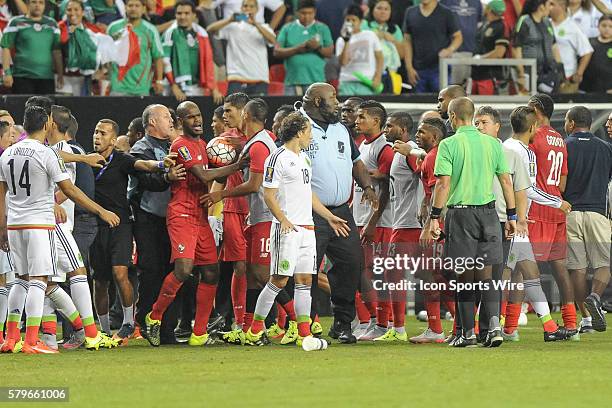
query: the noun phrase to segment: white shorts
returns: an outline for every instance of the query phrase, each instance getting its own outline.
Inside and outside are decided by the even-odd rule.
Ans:
[[[26,275],[33,276],[52,276],[57,275],[56,264],[55,262],[56,256],[55,235],[53,230],[43,229],[22,229],[20,230],[8,230],[9,245],[15,273],[20,276]]]
[[[292,231],[287,234],[280,233],[280,224],[273,222],[271,227],[270,238],[270,244],[271,262],[270,269],[271,275],[292,276],[297,273],[317,274],[316,255],[316,241],[314,229],[297,226],[298,231]]]
[[[0,275],[5,276],[5,281],[7,284],[12,282],[14,280],[13,263],[11,258],[10,251],[8,252],[0,251]]]
[[[69,226],[62,224],[57,224],[55,231],[57,255],[56,263],[57,265],[57,269],[60,274],[64,274],[72,272],[84,266],[83,260],[78,247],[70,229]]]
[[[535,262],[535,258],[532,247],[528,237],[520,237],[516,236],[512,241],[509,251],[507,265],[510,269],[514,270],[518,262],[529,260]]]

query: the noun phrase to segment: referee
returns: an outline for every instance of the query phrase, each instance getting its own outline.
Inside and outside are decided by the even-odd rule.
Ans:
[[[475,288],[485,289],[492,284],[492,265],[501,263],[503,257],[501,232],[495,206],[495,198],[491,188],[495,175],[499,179],[507,207],[506,211],[508,220],[505,226],[508,236],[514,235],[517,219],[513,188],[501,145],[497,140],[481,133],[472,125],[475,110],[473,102],[464,96],[453,100],[449,106],[449,120],[456,135],[442,141],[439,146],[434,173],[437,178],[430,217],[430,231],[434,240],[442,237],[438,220],[445,204],[448,208],[445,223],[445,256],[453,260],[458,284],[467,285],[464,289],[457,287],[458,312],[462,323],[462,334],[457,327],[457,339],[449,345],[456,347],[477,346],[474,325]],[[498,310],[488,310],[486,315],[491,316],[488,336],[494,336],[496,342],[501,341]],[[491,307],[494,303],[485,301],[481,304],[485,307]]]
[[[303,98],[301,113],[308,118],[312,126],[312,141],[306,152],[312,161],[312,188],[324,205],[335,215],[347,221],[350,229],[349,237],[340,237],[335,234],[325,219],[313,213],[317,245],[317,267],[321,264],[324,254],[328,257],[335,266],[328,273],[334,317],[334,323],[330,331],[330,337],[336,338],[342,343],[355,343],[356,339],[351,330],[351,323],[355,316],[355,296],[362,268],[363,256],[358,232],[349,204],[353,187],[353,176],[359,186],[363,188],[363,200],[369,201],[373,208],[377,208],[378,202],[368,171],[360,159],[359,152],[347,127],[339,122],[338,113],[339,103],[336,97],[336,91],[331,85],[324,83],[315,83],[308,88]],[[313,290],[318,285],[315,278],[312,283]]]

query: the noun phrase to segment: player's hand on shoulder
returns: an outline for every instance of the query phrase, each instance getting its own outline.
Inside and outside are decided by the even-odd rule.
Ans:
[[[281,227],[281,233],[284,234],[288,234],[293,231],[298,231],[297,227],[292,224],[288,219],[284,218],[280,223]]]
[[[120,218],[114,213],[110,211],[104,210],[100,216],[101,219],[105,222],[111,227],[115,227],[119,225],[120,223]]]
[[[105,158],[101,155],[97,153],[90,153],[85,156],[85,163],[91,167],[96,168],[102,168],[106,162]]]
[[[409,156],[411,151],[413,148],[412,147],[409,143],[402,141],[399,140],[394,142],[394,144],[392,148],[395,153],[399,153],[405,156]]]
[[[54,204],[54,210],[55,220],[57,224],[65,223],[67,220],[67,215],[64,209],[64,208],[57,204]]]
[[[185,180],[186,178],[186,171],[183,165],[181,164],[177,164],[179,165],[171,166],[167,174],[167,179],[171,182]]]

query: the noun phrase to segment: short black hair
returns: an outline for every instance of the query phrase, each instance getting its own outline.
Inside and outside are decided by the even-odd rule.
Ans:
[[[358,105],[364,102],[364,99],[360,97],[357,97],[353,96],[348,98],[342,103],[354,103]]]
[[[515,134],[524,133],[529,130],[530,126],[535,122],[535,118],[536,112],[534,107],[530,106],[519,106],[513,110],[510,115],[510,121],[512,129]]]
[[[57,105],[53,105],[51,109],[51,116],[53,121],[57,126],[60,133],[65,133],[70,125],[71,111],[67,108],[63,106]]]
[[[223,115],[224,111],[223,106],[219,106],[216,108],[215,109],[213,114],[216,118],[221,119],[223,118]]]
[[[71,2],[79,4],[79,5],[84,12],[85,8],[85,7],[83,3],[83,0],[69,0],[69,4]]]
[[[53,104],[53,102],[50,98],[45,96],[36,95],[28,98],[25,104],[25,107],[32,106],[38,106],[44,108],[45,112],[48,114],[46,115],[51,115],[51,108]]]
[[[315,0],[299,0],[298,2],[297,9],[298,11],[304,8],[315,8],[316,10],[316,4]]]
[[[227,96],[224,101],[224,102],[229,104],[239,109],[243,109],[246,105],[249,102],[250,98],[247,94],[241,92],[237,92]]]
[[[24,115],[24,119],[23,126],[25,131],[29,134],[45,129],[44,128],[45,123],[47,123],[49,116],[44,108],[40,106],[35,105],[31,105],[26,107]]]
[[[295,111],[295,109],[293,105],[285,104],[286,105],[282,105],[277,109],[276,113],[277,115],[280,111],[281,112],[285,115],[287,115],[290,113]]]
[[[364,13],[360,6],[356,5],[357,4],[352,4],[345,9],[344,15],[345,17],[350,15],[358,17],[362,21],[364,17]]]
[[[490,106],[482,106],[477,109],[475,116],[482,116],[486,115],[491,117],[495,123],[500,124],[501,124],[501,119],[499,111],[494,108]]]
[[[178,125],[178,119],[177,114],[175,110],[171,108],[168,108],[172,121],[174,127],[176,128]]]
[[[608,21],[612,21],[612,14],[603,14],[598,21],[598,26],[603,22],[607,20]]]
[[[261,123],[265,123],[268,113],[268,109],[269,109],[267,104],[262,98],[256,98],[251,100],[245,105],[244,109],[253,119]]]
[[[193,13],[196,13],[196,7],[194,3],[190,0],[177,0],[175,4],[174,11],[176,14],[176,10],[177,12],[179,6],[187,6],[191,7]]]
[[[414,121],[409,113],[405,111],[396,111],[388,116],[394,121],[402,128],[406,129],[407,133],[411,133],[414,125]]]
[[[366,100],[359,105],[357,108],[362,109],[367,111],[368,115],[380,118],[379,119],[381,128],[382,128],[386,122],[387,116],[386,110],[382,104],[374,100]]]
[[[97,122],[99,123],[110,124],[115,135],[115,137],[118,137],[119,135],[119,125],[114,120],[110,119],[102,119]]]
[[[280,126],[279,135],[281,141],[286,142],[291,140],[296,137],[298,133],[306,128],[308,123],[308,119],[298,112],[292,112],[283,120]]]
[[[442,119],[433,117],[435,118],[426,118],[420,123],[428,126],[433,127],[438,135],[438,140],[441,140],[447,137],[447,132],[448,134],[447,128],[445,123]]]
[[[70,117],[70,123],[66,131],[66,132],[71,139],[75,139],[78,131],[78,122],[76,118],[71,114]]]
[[[536,110],[540,111],[549,119],[551,118],[554,111],[554,101],[549,95],[545,94],[536,94],[531,97],[528,102],[528,105],[533,106]]]
[[[567,115],[568,119],[573,121],[576,127],[581,128],[590,128],[592,123],[592,115],[590,111],[586,107],[582,106],[574,106],[568,111]]]
[[[145,133],[145,129],[144,129],[142,117],[136,117],[130,122],[130,126],[133,128],[136,133],[139,133],[143,134]]]

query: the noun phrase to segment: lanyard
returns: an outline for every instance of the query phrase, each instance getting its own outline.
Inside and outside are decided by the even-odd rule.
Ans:
[[[100,178],[104,173],[112,161],[114,155],[114,151],[109,157],[107,164],[106,164],[101,168],[99,172],[95,177],[95,181],[98,181]]]

